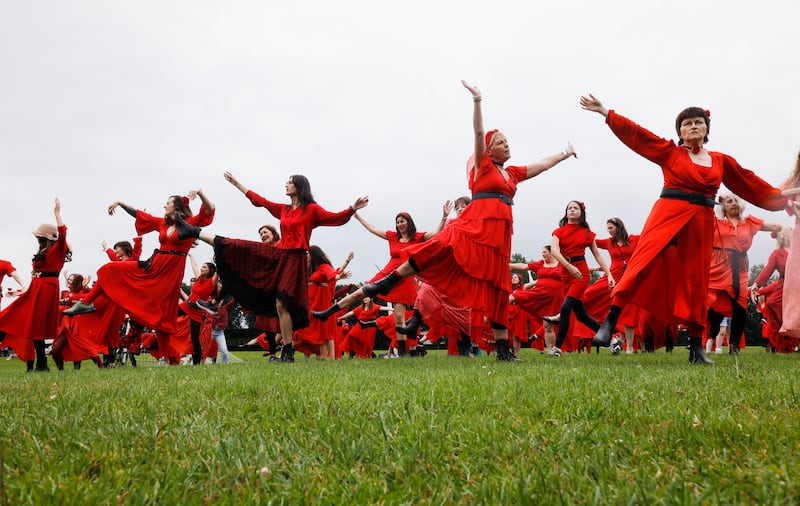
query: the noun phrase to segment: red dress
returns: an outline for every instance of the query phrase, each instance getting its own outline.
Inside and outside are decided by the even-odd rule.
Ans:
[[[511,285],[508,273],[508,264],[510,260],[513,219],[511,205],[496,198],[474,198],[464,211],[441,232],[423,243],[406,248],[403,252],[404,256],[412,258],[421,270],[417,276],[451,298],[455,304],[476,310],[476,314],[487,314],[492,321],[499,323],[505,322]],[[498,193],[507,198],[513,198],[518,184],[527,177],[527,168],[523,166],[510,166],[505,168],[508,176],[507,181],[486,152],[480,161],[477,180],[470,178],[469,182],[473,197],[480,193]]]
[[[552,235],[559,238],[559,248],[562,255],[566,258],[585,256],[586,250],[591,245],[595,238],[595,233],[590,230],[579,225],[568,223],[553,231]],[[583,300],[583,295],[591,280],[586,259],[569,261],[582,273],[582,279],[576,279],[565,267],[561,266],[561,278],[565,291],[565,295],[578,300]]]
[[[646,221],[636,250],[629,261],[624,278],[616,286],[613,292],[613,303],[621,307],[627,302],[643,308],[660,321],[669,322],[675,317],[703,328],[707,325],[707,292],[714,226],[714,216],[712,208],[682,200],[659,198],[654,205]],[[738,164],[735,159],[722,153],[711,152],[711,167],[700,166],[693,162],[686,148],[659,137],[612,110],[608,114],[606,121],[611,129],[628,147],[661,167],[664,178],[664,187],[714,197],[722,182],[734,193],[757,206],[774,211],[782,210],[787,201],[780,191]],[[664,255],[666,249],[674,249],[678,255]]]
[[[329,264],[322,263],[310,276],[308,285],[309,311],[323,310],[329,307],[333,301],[337,271]],[[319,345],[326,344],[328,340],[334,340],[337,331],[335,318],[328,318],[326,322],[312,317],[307,328],[295,331],[293,338],[299,342],[294,348],[300,351],[304,350],[300,343],[304,342],[312,345],[306,351],[316,354],[319,350]]]
[[[354,213],[352,207],[336,213],[327,211],[315,203],[310,203],[305,208],[272,202],[249,190],[246,195],[254,206],[266,208],[274,217],[280,220],[281,241],[277,244],[266,243],[219,237],[215,237],[214,248],[218,273],[227,290],[243,308],[258,315],[277,316],[276,299],[280,299],[284,302],[291,317],[294,330],[307,327],[309,323],[308,298],[308,268],[306,256],[312,229],[319,226],[338,226],[347,223]]]
[[[103,339],[81,328],[86,325],[90,325],[91,319],[82,317],[98,313],[90,313],[86,315],[78,315],[73,317],[61,315],[61,319],[58,331],[58,337],[64,336],[66,340],[62,352],[63,361],[75,362],[97,357],[101,353],[108,353],[108,348]],[[69,292],[61,299],[65,304],[60,304],[59,311],[67,309],[87,295],[89,291],[87,287],[78,292]],[[116,334],[120,332],[118,326]]]
[[[135,322],[157,331],[158,340],[176,332],[176,322],[180,288],[185,269],[186,254],[194,243],[194,238],[178,239],[177,232],[173,230],[171,236],[167,234],[168,226],[163,217],[159,217],[137,210],[135,224],[138,235],[158,230],[160,247],[152,256],[148,267],[140,266],[139,262],[128,261],[107,263],[98,270],[98,278],[91,294],[103,293],[111,300],[110,304],[120,306]],[[202,206],[198,214],[185,219],[189,224],[195,226],[206,226],[213,221],[214,211]]]
[[[752,216],[748,216],[736,226],[728,219],[717,219],[713,242],[712,260],[709,273],[709,304],[717,312],[729,316],[732,310],[731,305],[732,299],[742,308],[747,309],[749,273],[749,263],[747,257],[747,252],[751,246],[754,237],[763,225],[764,220]]]
[[[5,276],[9,276],[17,270],[10,262],[4,260],[0,260],[0,284]],[[0,290],[0,300],[3,296],[2,290]]]
[[[350,329],[342,344],[342,350],[346,353],[352,352],[359,358],[371,358],[373,353],[375,338],[377,329],[374,327],[363,328],[356,322]],[[376,319],[381,308],[374,304],[366,310],[363,306],[356,307],[353,311],[355,318],[362,321],[367,321]]]
[[[609,286],[607,278],[604,274],[588,287],[584,293],[583,302],[588,314],[600,322],[604,319],[610,308],[612,290]],[[609,269],[614,279],[618,283],[623,277],[627,264],[638,242],[639,236],[630,235],[628,245],[621,245],[611,238],[595,240],[597,247],[608,251],[611,258]],[[623,333],[625,325],[635,328],[637,323],[638,311],[635,306],[624,306],[617,322],[617,330]],[[582,338],[590,338],[597,333],[576,320],[576,325],[573,333]]]
[[[390,259],[388,263],[372,278],[367,282],[372,282],[389,275],[401,265],[404,261],[402,254],[403,250],[412,245],[422,243],[426,232],[416,232],[414,237],[406,242],[400,242],[397,231],[386,231],[387,240],[389,244]],[[417,291],[415,286],[413,277],[411,276],[402,279],[385,295],[379,297],[387,302],[404,304],[409,307],[413,305],[415,300]]]
[[[517,290],[514,294],[517,305],[536,319],[540,321],[543,317],[557,314],[564,299],[564,290],[562,281],[560,264],[550,267],[545,267],[543,259],[535,262],[528,263],[528,270],[536,274],[536,283],[532,289]]]
[[[783,293],[786,264],[788,256],[788,249],[781,247],[771,253],[765,266],[757,277],[755,282],[760,288],[757,293],[766,296],[764,313],[769,331],[768,337],[772,347],[781,352],[785,352],[790,346],[784,343],[784,337],[780,335],[779,331],[783,323]],[[769,284],[769,279],[776,271],[780,277],[775,281]],[[798,339],[794,338],[790,341],[796,345]]]
[[[34,275],[27,291],[23,292],[14,303],[10,305],[0,313],[0,332],[7,334],[1,342],[3,347],[11,347],[22,361],[35,360],[33,341],[56,337],[59,323],[59,281],[58,276],[64,265],[68,248],[66,238],[66,226],[62,225],[58,229],[58,239],[46,252],[43,259],[34,260],[32,267],[34,273],[40,273],[44,276]]]

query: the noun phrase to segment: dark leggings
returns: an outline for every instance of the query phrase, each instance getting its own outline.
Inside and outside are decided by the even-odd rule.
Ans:
[[[556,347],[561,348],[568,335],[571,315],[574,313],[577,320],[585,325],[595,332],[600,328],[600,324],[587,313],[582,301],[567,295],[561,307],[559,324],[556,343]]]
[[[193,351],[192,352],[192,361],[193,365],[198,365],[201,363],[202,353],[200,338],[201,322],[190,319],[190,332]]]

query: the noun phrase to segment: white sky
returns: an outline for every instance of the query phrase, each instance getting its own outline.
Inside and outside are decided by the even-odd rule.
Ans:
[[[578,97],[591,91],[610,107],[663,136],[674,138],[674,118],[683,107],[695,104],[712,110],[710,149],[728,153],[775,185],[791,172],[800,144],[796,25],[800,8],[796,2],[693,1],[429,2],[343,1],[334,2],[82,1],[3,2],[0,6],[0,168],[3,182],[0,254],[27,276],[36,244],[30,232],[42,222],[52,222],[53,197],[60,197],[74,257],[69,272],[92,273],[106,260],[98,244],[132,238],[134,221],[123,212],[109,218],[105,207],[116,199],[158,215],[168,195],[202,187],[217,206],[217,217],[208,232],[256,240],[259,225],[277,222],[221,178],[230,169],[242,183],[273,201],[286,201],[283,183],[295,172],[309,177],[316,200],[330,210],[341,210],[363,194],[372,201],[361,215],[380,228],[393,229],[396,212],[409,211],[422,231],[437,226],[443,201],[466,194],[465,162],[472,148],[471,99],[458,81],[465,78],[483,91],[485,128],[501,128],[510,138],[513,164],[523,164],[562,150],[569,138],[581,156],[521,185],[516,198],[513,252],[536,259],[571,199],[585,200],[590,225],[603,238],[607,217],[622,217],[631,233],[638,233],[661,188],[661,170],[622,146],[597,115],[580,110]],[[354,221],[340,228],[317,228],[312,237],[338,265],[352,249],[354,281],[366,280],[388,260],[388,246]],[[766,234],[759,234],[750,253],[751,263],[764,263],[775,242]],[[769,220],[790,223],[788,216],[749,207],[747,211]],[[199,261],[211,260],[211,248],[203,244],[194,251]],[[155,233],[145,238],[145,253],[157,246]]]

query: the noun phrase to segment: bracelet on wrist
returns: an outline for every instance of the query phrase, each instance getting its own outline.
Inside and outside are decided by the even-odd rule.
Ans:
[[[474,96],[473,98],[473,102],[480,102],[482,101],[482,97],[480,96]]]

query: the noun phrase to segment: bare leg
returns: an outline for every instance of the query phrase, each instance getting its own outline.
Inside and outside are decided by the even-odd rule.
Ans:
[[[276,308],[278,316],[279,324],[285,345],[293,345],[292,335],[293,337],[293,326],[290,315],[282,301],[276,299]]]
[[[554,329],[554,325],[544,320],[543,322],[545,345],[546,350],[552,349],[555,344],[556,339],[556,335]]]
[[[627,344],[626,353],[629,354],[633,354],[635,350],[634,349],[634,343],[635,339],[634,332],[634,328],[628,325],[624,325],[624,331],[625,339]]]

